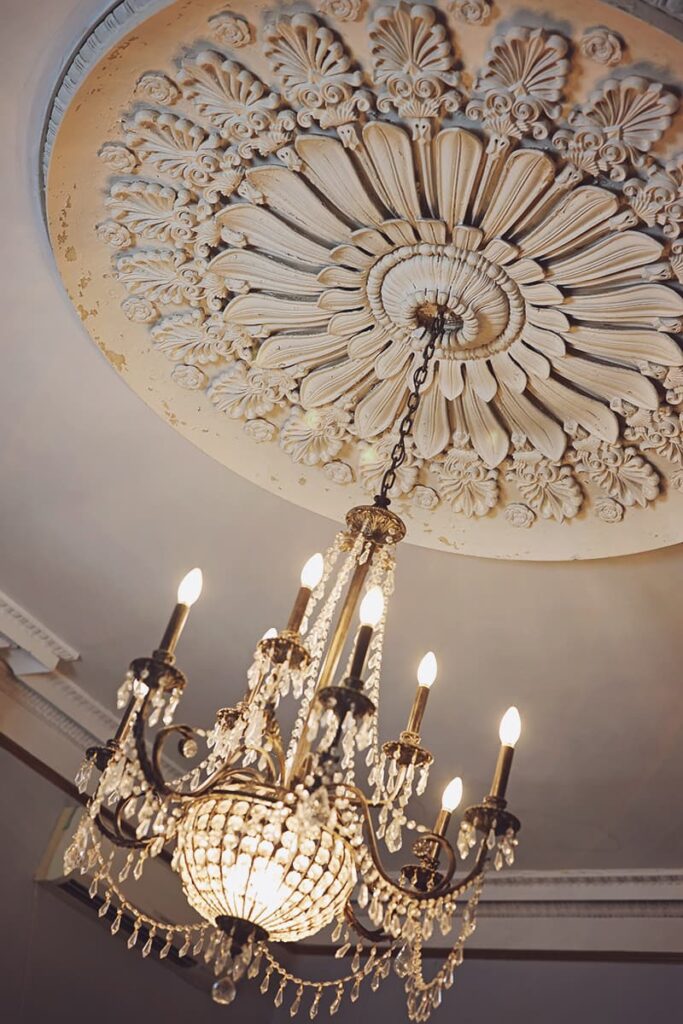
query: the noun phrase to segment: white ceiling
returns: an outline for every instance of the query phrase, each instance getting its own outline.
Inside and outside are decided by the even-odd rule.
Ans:
[[[205,591],[183,639],[180,661],[191,677],[184,717],[210,722],[214,709],[238,698],[253,644],[267,626],[284,622],[301,565],[309,553],[331,541],[335,525],[258,489],[214,462],[164,424],[120,379],[91,342],[62,291],[43,229],[38,195],[37,164],[41,124],[62,60],[105,4],[90,0],[55,0],[48,5],[5,0],[2,19],[11,41],[3,56],[3,187],[0,196],[5,252],[2,278],[3,330],[0,400],[2,500],[0,504],[0,587],[81,652],[82,660],[71,668],[78,683],[109,706],[128,659],[155,646],[183,571],[197,563],[205,570]],[[459,557],[405,545],[400,554],[397,588],[389,619],[382,730],[387,739],[404,726],[418,657],[430,646],[437,651],[442,673],[431,699],[424,735],[439,758],[424,813],[432,814],[441,783],[457,772],[464,774],[467,799],[483,796],[493,766],[498,718],[509,702],[521,706],[525,727],[510,789],[512,807],[524,820],[519,867],[535,869],[665,867],[681,863],[680,793],[683,782],[683,690],[680,684],[682,546],[631,558],[585,563],[510,563]]]

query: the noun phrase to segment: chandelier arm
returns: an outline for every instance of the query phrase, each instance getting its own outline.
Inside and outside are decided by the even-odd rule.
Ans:
[[[402,885],[389,874],[383,864],[368,804],[362,791],[357,787],[347,783],[341,783],[340,785],[353,793],[363,815],[368,843],[368,849],[374,865],[384,881],[396,891],[420,902],[439,897],[463,894],[482,873],[487,851],[484,841],[474,866],[467,876],[455,885],[449,884],[455,872],[456,866],[456,859],[454,851],[446,838],[430,831],[420,835],[425,841],[438,843],[446,853],[448,864],[443,880],[436,886],[423,893]]]
[[[346,919],[350,925],[357,933],[360,937],[372,942],[377,943],[385,941],[392,942],[391,938],[384,930],[380,928],[372,930],[365,927],[358,919],[352,906],[350,901],[345,905],[344,914]]]
[[[444,330],[444,314],[440,311],[435,315],[430,327],[424,329],[423,336],[426,334],[428,340],[423,351],[422,361],[413,374],[413,388],[408,397],[406,411],[399,425],[399,437],[392,450],[389,464],[383,475],[379,492],[374,499],[375,506],[386,508],[390,505],[389,493],[395,484],[397,472],[407,457],[406,440],[412,429],[421,398],[422,390],[428,376],[430,364],[434,356],[437,343],[441,338]]]

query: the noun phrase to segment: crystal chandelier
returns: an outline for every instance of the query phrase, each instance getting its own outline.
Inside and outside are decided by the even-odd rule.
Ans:
[[[425,342],[395,448],[373,505],[352,508],[329,550],[308,560],[286,628],[268,631],[257,645],[242,702],[219,711],[210,731],[172,723],[187,680],[175,663],[175,650],[192,605],[201,593],[201,571],[193,569],[180,584],[176,606],[157,651],[132,662],[117,696],[122,716],[116,735],[104,746],[89,749],[77,776],[79,791],[88,790],[93,767],[101,773],[65,858],[65,869],[92,873],[91,893],[116,934],[125,916],[132,924],[128,948],[201,958],[216,972],[211,995],[218,1004],[232,1002],[239,979],[261,976],[260,991],[274,990],[277,1007],[288,997],[292,1017],[302,1005],[313,1019],[322,1005],[335,1014],[347,989],[355,1002],[366,979],[375,991],[392,967],[404,981],[409,1019],[424,1022],[451,984],[471,933],[487,869],[512,865],[520,823],[506,808],[505,796],[520,720],[516,707],[509,708],[500,725],[501,745],[490,794],[464,812],[455,845],[462,861],[473,861],[463,878],[456,880],[457,855],[446,833],[463,791],[459,777],[446,787],[435,823],[430,829],[407,817],[409,799],[425,792],[433,756],[422,744],[421,725],[438,666],[431,651],[419,663],[417,690],[405,731],[396,739],[380,745],[377,718],[386,608],[394,585],[395,546],[406,535],[403,521],[389,509],[389,495],[406,446],[437,344],[448,344],[455,325],[444,321],[435,300],[420,331]],[[157,919],[134,905],[121,888],[130,874],[139,881],[147,861],[167,853],[195,917],[182,922]],[[351,955],[350,969],[335,980],[311,981],[292,974],[280,961],[273,943],[299,941],[330,925],[338,959]],[[436,927],[443,936],[453,935],[450,952],[430,979],[424,976],[422,950]],[[297,704],[295,722],[286,747],[276,715],[280,702],[290,695]],[[190,766],[184,774],[168,773],[163,753],[170,739]],[[410,832],[408,863],[393,874],[382,861],[381,844],[393,855],[403,848]]]

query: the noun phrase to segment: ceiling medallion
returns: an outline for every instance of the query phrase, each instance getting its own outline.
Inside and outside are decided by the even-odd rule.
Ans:
[[[214,40],[240,47],[239,57],[183,39],[185,55],[164,70],[140,73],[117,137],[99,139],[98,150],[109,176],[95,231],[109,249],[120,308],[141,341],[167,409],[201,395],[201,423],[213,430],[240,428],[256,459],[279,450],[323,490],[342,484],[371,492],[386,466],[421,350],[421,329],[438,306],[446,316],[409,451],[392,493],[422,541],[479,553],[580,558],[681,540],[669,519],[683,460],[683,241],[683,163],[655,156],[678,105],[668,88],[628,71],[598,81],[592,93],[572,106],[568,97],[569,40],[556,32],[520,25],[497,35],[488,2],[436,7],[402,2],[361,11],[359,4],[328,3],[255,26],[248,14],[211,12]],[[610,67],[623,58],[621,35],[588,22],[573,59]],[[459,32],[491,34],[481,65],[463,71]],[[367,52],[342,37],[364,18]],[[568,522],[586,544],[564,541]]]

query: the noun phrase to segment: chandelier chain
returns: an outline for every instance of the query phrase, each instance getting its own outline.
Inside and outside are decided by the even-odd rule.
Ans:
[[[443,313],[438,313],[427,330],[428,339],[422,354],[422,362],[415,370],[413,376],[413,387],[408,396],[406,411],[399,425],[398,438],[392,450],[389,465],[383,474],[380,490],[373,500],[376,506],[386,508],[390,503],[389,494],[395,483],[397,472],[407,457],[407,439],[413,429],[414,421],[422,396],[422,390],[429,374],[429,368],[434,355],[437,343],[441,337],[444,329]]]

